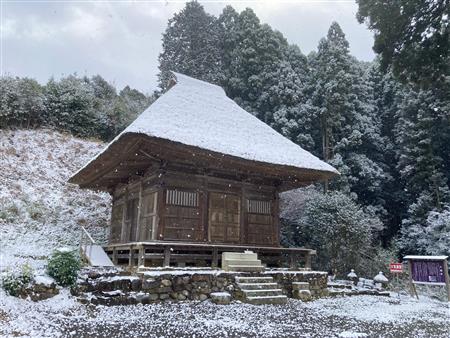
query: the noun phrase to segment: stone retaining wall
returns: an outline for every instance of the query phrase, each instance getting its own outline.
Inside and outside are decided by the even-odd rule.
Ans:
[[[227,292],[231,294],[233,299],[241,299],[242,295],[239,291],[235,280],[235,276],[260,276],[271,275],[288,297],[292,297],[292,281],[303,281],[310,282],[312,294],[316,297],[323,296],[326,289],[326,273],[316,272],[267,272],[258,274],[227,272],[220,270],[198,271],[188,271],[177,270],[173,271],[157,271],[147,272],[138,276],[124,275],[120,272],[112,273],[87,273],[81,274],[76,286],[72,288],[72,294],[78,296],[81,302],[108,305],[134,304],[141,303],[146,304],[152,302],[164,301],[207,300],[213,292]]]
[[[292,282],[308,282],[310,287],[311,296],[314,298],[319,298],[328,296],[327,287],[328,275],[326,272],[314,271],[268,271],[263,274],[273,277],[274,281],[282,288],[284,294],[291,298],[292,296]]]

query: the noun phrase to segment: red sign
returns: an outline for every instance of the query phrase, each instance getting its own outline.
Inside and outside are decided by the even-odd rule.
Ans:
[[[401,273],[403,272],[403,268],[402,263],[390,263],[389,268],[391,273]]]

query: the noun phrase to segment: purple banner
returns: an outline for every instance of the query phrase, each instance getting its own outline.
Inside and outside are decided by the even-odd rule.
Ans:
[[[414,282],[427,283],[445,283],[444,266],[444,261],[435,261],[427,260],[419,261],[411,260],[412,279]]]

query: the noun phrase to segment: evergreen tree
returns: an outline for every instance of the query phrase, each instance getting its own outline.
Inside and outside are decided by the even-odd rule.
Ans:
[[[45,122],[44,104],[43,103],[44,99],[43,88],[35,79],[25,78],[1,77],[0,82],[0,128],[11,127],[28,128],[35,127]]]
[[[219,45],[219,26],[216,18],[205,12],[203,7],[196,1],[187,2],[184,9],[179,13],[175,14],[173,18],[169,19],[168,26],[163,36],[162,43],[163,50],[159,57],[159,85],[161,89],[165,89],[170,79],[170,71],[180,72],[193,77],[210,82],[216,83],[220,83],[223,77],[222,73],[221,56]]]
[[[58,81],[52,79],[47,83],[46,90],[46,96],[45,105],[49,118],[49,124],[59,129],[66,130],[78,136],[91,136],[95,135],[96,128],[97,116],[94,106],[95,97],[92,87],[90,87],[88,82],[73,75],[70,75]]]
[[[431,211],[441,212],[450,201],[450,190],[448,184],[448,173],[446,163],[448,156],[447,147],[450,135],[450,115],[446,109],[447,104],[438,100],[431,90],[417,92],[410,89],[406,94],[403,100],[396,129],[398,148],[398,169],[403,183],[406,202],[408,206],[407,215],[402,224],[400,242],[400,248],[405,252],[415,252],[424,253],[426,249],[424,242],[426,227],[426,221]]]
[[[370,207],[380,215],[385,214],[383,194],[383,186],[390,177],[386,167],[383,162],[383,153],[386,147],[386,142],[381,133],[381,122],[377,113],[372,85],[370,81],[370,72],[366,64],[361,64],[351,57],[348,50],[349,46],[344,34],[337,23],[333,23],[330,28],[326,37],[320,41],[317,53],[310,55],[311,74],[312,72],[310,88],[306,89],[311,93],[306,106],[312,122],[311,137],[314,141],[316,153],[336,167],[341,172],[341,176],[332,182],[332,188],[341,190],[355,195],[363,205]]]
[[[436,80],[443,86],[449,86],[450,64],[450,1],[446,0],[437,1],[409,0],[386,1],[380,0],[357,0],[359,7],[357,17],[361,23],[365,21],[370,29],[376,34],[373,48],[375,52],[381,54],[381,64],[385,70],[391,65],[395,75],[403,80],[412,81],[422,86],[436,87]]]

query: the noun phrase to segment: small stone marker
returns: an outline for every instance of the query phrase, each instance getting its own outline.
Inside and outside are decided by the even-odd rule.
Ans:
[[[293,294],[293,298],[298,299],[304,301],[309,301],[313,298],[312,297],[310,289],[310,286],[308,282],[293,282],[292,284]]]
[[[216,303],[214,304],[226,305],[230,304],[231,300],[231,295],[227,292],[216,292],[210,294],[212,302]]]

